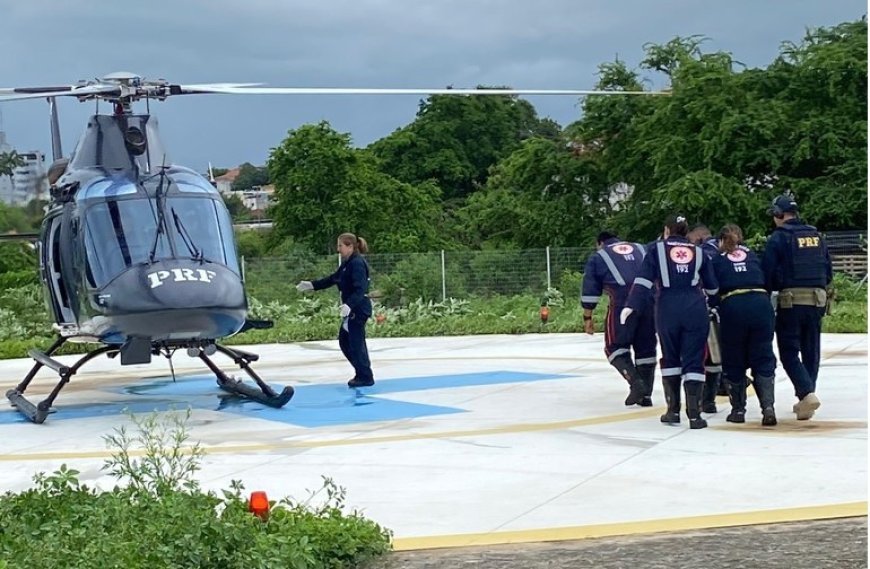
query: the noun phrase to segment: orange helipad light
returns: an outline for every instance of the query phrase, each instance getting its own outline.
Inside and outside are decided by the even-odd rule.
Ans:
[[[264,520],[268,518],[270,507],[268,498],[266,492],[262,491],[255,491],[251,493],[249,501],[249,510],[251,513]]]
[[[549,316],[549,311],[550,313],[548,306],[547,307],[546,305],[541,307],[540,312],[540,316],[542,323],[547,323]]]

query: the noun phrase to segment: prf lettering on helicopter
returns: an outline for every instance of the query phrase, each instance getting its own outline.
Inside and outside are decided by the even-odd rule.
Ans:
[[[0,89],[0,102],[27,99],[45,99],[49,102],[53,163],[49,171],[50,197],[38,242],[39,270],[57,337],[47,351],[29,350],[36,363],[20,383],[5,394],[14,407],[34,423],[44,422],[61,390],[85,363],[103,353],[112,358],[119,356],[121,365],[150,363],[152,355],[171,357],[182,347],[192,357],[199,357],[215,375],[220,389],[279,409],[295,394],[290,385],[277,392],[253,371],[249,364],[259,359],[256,354],[220,345],[217,341],[251,328],[269,327],[272,323],[247,319],[247,300],[230,217],[219,193],[208,180],[193,170],[171,162],[160,137],[156,118],[150,115],[150,103],[178,95],[205,94],[291,95],[295,94],[526,95],[651,95],[663,92],[590,91],[583,90],[274,88],[238,83],[183,85],[144,79],[134,74],[122,72],[74,85]],[[59,96],[110,104],[111,113],[91,116],[71,156],[63,158],[56,101]],[[49,395],[34,405],[24,394],[37,372],[45,366],[61,377]],[[51,356],[67,341],[103,344],[67,366]],[[255,386],[227,374],[210,359],[217,351],[228,357],[254,380]],[[133,113],[133,102],[145,101],[146,114]]]

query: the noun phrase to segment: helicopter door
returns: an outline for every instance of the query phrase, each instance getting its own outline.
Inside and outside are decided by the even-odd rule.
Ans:
[[[65,220],[69,224],[68,215],[65,211],[66,215],[54,217],[48,221],[49,226],[46,231],[46,243],[43,249],[43,264],[45,268],[46,282],[55,319],[58,324],[76,325],[77,321],[74,309],[75,303],[73,299],[73,284],[67,275],[70,271],[71,266],[64,271],[64,265],[71,263],[70,242],[64,243],[63,234],[70,234],[69,230],[63,233],[62,228]]]

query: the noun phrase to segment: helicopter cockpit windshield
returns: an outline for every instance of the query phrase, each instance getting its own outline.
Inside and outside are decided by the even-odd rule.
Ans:
[[[236,274],[240,272],[233,242],[232,223],[226,208],[214,188],[197,174],[168,170],[160,198],[163,202],[163,231],[157,231],[161,213],[156,189],[160,183],[158,175],[138,187],[131,182],[121,183],[101,180],[80,192],[78,199],[93,202],[86,205],[84,238],[89,271],[88,278],[92,287],[100,288],[131,267],[167,259],[185,259],[225,265]],[[87,200],[100,196],[104,199]]]

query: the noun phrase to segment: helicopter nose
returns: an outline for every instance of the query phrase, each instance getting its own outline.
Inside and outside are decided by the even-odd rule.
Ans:
[[[91,297],[92,307],[110,319],[117,332],[130,336],[146,337],[155,340],[220,338],[236,333],[244,324],[247,311],[246,297],[240,276],[226,266],[214,263],[185,260],[165,260],[128,269]]]

